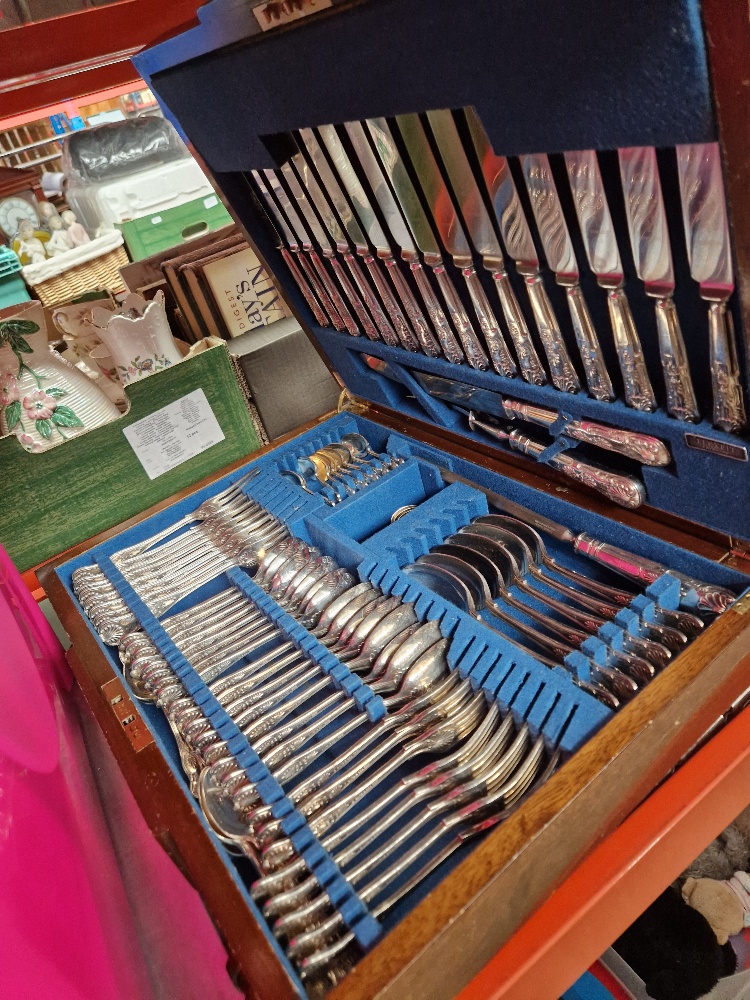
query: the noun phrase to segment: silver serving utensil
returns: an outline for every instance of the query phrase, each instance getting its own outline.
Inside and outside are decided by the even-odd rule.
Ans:
[[[535,384],[546,384],[546,375],[537,355],[526,323],[508,278],[502,250],[459,136],[452,114],[449,110],[428,112],[428,118],[475,250],[481,257],[484,268],[492,274],[506,321],[524,379]],[[556,344],[556,321],[547,300],[544,312],[534,312],[541,338],[547,354],[553,381],[557,388],[573,391],[578,381],[571,365],[569,372],[565,370],[566,351],[560,337],[561,352]],[[537,289],[528,283],[527,287],[532,305],[542,302]]]
[[[559,453],[547,463],[551,468],[555,468],[571,479],[595,490],[621,506],[634,509],[642,505],[645,499],[645,487],[636,477],[616,473],[577,458],[573,454]],[[515,450],[536,458],[545,450],[546,445],[528,437],[517,430],[506,431],[478,420],[471,410],[468,416],[469,425],[472,430],[478,427],[488,435],[506,443]]]
[[[607,301],[615,346],[623,380],[626,401],[632,408],[649,411],[655,410],[657,405],[645,363],[641,346],[624,288],[624,274],[608,204],[595,151],[588,150],[565,153],[569,179],[588,261],[598,283],[607,293]]]
[[[701,297],[709,303],[709,325],[710,359],[713,394],[713,425],[727,432],[736,433],[746,426],[746,414],[734,332],[727,303],[734,286],[726,206],[718,143],[676,146],[685,235],[692,277],[699,283]]]
[[[312,248],[312,243],[305,230],[299,217],[285,193],[276,182],[275,195],[279,197],[279,190],[283,198],[281,204],[294,232],[293,236],[276,200],[271,194],[265,180],[258,171],[254,170],[251,173],[264,200],[285,233],[291,250],[298,255],[298,259],[310,283],[335,329],[340,331],[345,329],[343,322],[337,312],[327,290],[330,280],[319,258]]]
[[[612,401],[615,395],[604,361],[600,345],[579,283],[580,273],[547,155],[542,153],[522,156],[520,161],[537,226],[549,267],[553,270],[557,283],[565,289],[571,320],[591,395],[598,400]]]
[[[655,150],[651,147],[631,147],[619,149],[619,161],[631,246],[638,275],[644,283],[647,295],[654,298],[660,353],[665,382],[668,413],[683,421],[697,421],[699,417],[686,351],[673,298],[675,284],[668,231]]]
[[[561,416],[557,411],[504,397],[497,393],[431,374],[414,372],[414,376],[429,394],[462,407],[513,420],[526,421],[550,428]],[[586,420],[572,420],[565,424],[564,435],[597,447],[626,456],[645,465],[660,467],[668,465],[671,460],[670,452],[664,443],[654,437],[609,426]]]
[[[460,364],[463,360],[463,355],[440,304],[432,289],[425,273],[413,239],[397,203],[386,180],[379,162],[368,141],[362,124],[358,122],[348,122],[344,125],[393,238],[401,249],[401,256],[409,265],[445,357],[453,363]],[[426,331],[419,338],[425,352],[437,357],[439,353],[426,348],[433,336]],[[419,317],[411,316],[412,322],[419,335]]]
[[[430,223],[404,163],[389,126],[384,118],[373,118],[366,121],[368,129],[378,155],[411,231],[414,241],[421,252],[424,262],[432,269],[446,304],[451,321],[460,341],[468,362],[473,368],[486,369],[489,363],[443,262],[441,251]]]
[[[453,202],[418,115],[408,114],[397,116],[398,126],[428,203],[441,239],[465,281],[493,366],[498,373],[507,377],[514,377],[517,373],[517,368],[510,354],[475,269],[469,244],[454,207]]]
[[[426,353],[434,355],[437,345],[412,293],[398,266],[384,232],[370,204],[366,194],[351,164],[333,125],[324,125],[317,130],[330,156],[371,244],[375,248],[376,256],[384,262],[388,274],[408,316],[417,320],[413,330],[374,262],[368,266],[393,325],[404,348],[411,351],[418,351],[421,347]]]

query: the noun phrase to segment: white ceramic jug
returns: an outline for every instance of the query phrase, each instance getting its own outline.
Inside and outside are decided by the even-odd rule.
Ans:
[[[28,452],[42,452],[66,440],[119,417],[119,410],[91,379],[59,356],[48,343],[43,308],[39,302],[30,302],[0,310],[0,434],[14,433]]]

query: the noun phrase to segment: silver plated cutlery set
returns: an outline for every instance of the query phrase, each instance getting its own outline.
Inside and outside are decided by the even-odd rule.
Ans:
[[[560,193],[546,153],[522,155],[518,162],[530,210],[528,214],[508,159],[495,153],[476,111],[470,108],[455,113],[443,110],[397,116],[393,125],[383,118],[303,129],[291,137],[297,151],[281,168],[251,172],[263,206],[278,234],[277,244],[319,324],[415,352],[484,370],[573,394],[585,387],[594,399],[610,403],[617,396],[601,345],[601,336],[612,337],[627,406],[653,412],[658,405],[626,290],[620,248],[595,150],[565,152],[567,180],[589,268],[606,296],[611,331],[596,330],[581,287],[581,265],[576,257]],[[735,286],[718,145],[678,146],[676,150],[687,254],[693,279],[707,303],[714,427],[736,434],[746,426],[745,403],[728,300]],[[678,421],[695,422],[701,418],[674,297],[675,281],[671,248],[678,235],[668,230],[655,149],[635,146],[617,151],[629,242],[637,274],[654,305],[667,412]],[[548,266],[565,295],[578,357],[572,358],[544,282],[543,264],[532,234],[532,222]],[[509,278],[509,265],[520,275],[528,301],[529,324]],[[498,304],[491,302],[477,272],[478,264],[492,276]],[[472,314],[464,306],[451,275],[461,277]]]

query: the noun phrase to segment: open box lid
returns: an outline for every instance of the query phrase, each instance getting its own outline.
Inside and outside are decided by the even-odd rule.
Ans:
[[[739,538],[750,538],[750,506],[747,502],[747,441],[712,428],[706,306],[690,273],[683,234],[674,145],[714,141],[717,136],[707,52],[700,18],[712,12],[713,3],[675,0],[656,5],[634,0],[614,11],[588,0],[563,11],[553,2],[435,4],[429,0],[370,0],[339,6],[265,34],[247,10],[241,17],[216,0],[201,10],[201,25],[136,57],[135,63],[213,172],[216,181],[331,367],[353,395],[463,436],[485,452],[492,439],[469,430],[464,414],[425,393],[414,372],[446,378],[559,412],[557,446],[643,478],[649,506]],[[297,128],[398,113],[474,105],[498,154],[549,151],[581,273],[581,285],[614,382],[617,371],[605,297],[588,268],[565,177],[561,150],[597,148],[625,272],[625,284],[660,409],[653,415],[628,408],[623,401],[600,402],[582,392],[574,395],[431,358],[319,326],[280,259],[272,235],[263,227],[248,178],[250,170],[279,165],[288,154],[278,137]],[[675,270],[675,301],[690,359],[702,423],[682,424],[666,414],[653,303],[638,280],[629,245],[615,149],[644,143],[657,147]],[[565,420],[592,420],[661,439],[674,459],[668,467],[638,467],[571,440],[565,433]],[[544,283],[572,355],[576,349],[563,290],[544,268]],[[387,363],[395,379],[385,378],[367,365],[366,354]],[[521,277],[511,265],[510,278],[523,309],[528,312]],[[742,331],[742,306],[736,293],[730,303],[736,329]],[[488,299],[497,304],[490,274],[482,274]],[[745,217],[729,204],[735,232]]]

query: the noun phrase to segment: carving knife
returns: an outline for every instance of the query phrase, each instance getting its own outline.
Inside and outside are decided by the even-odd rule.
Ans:
[[[734,594],[725,588],[698,580],[655,562],[603,542],[585,533],[577,533],[564,526],[444,468],[437,466],[445,483],[461,482],[484,494],[492,505],[523,522],[550,535],[558,541],[571,544],[575,551],[607,567],[617,573],[645,585],[651,584],[661,575],[669,573],[680,581],[682,595],[686,597],[694,593],[697,597],[697,608],[719,614],[727,610],[736,599]],[[669,618],[676,622],[680,619],[670,617],[681,613],[672,611]]]
[[[521,420],[549,428],[559,421],[565,420],[560,413],[554,410],[505,397],[495,392],[426,373],[413,372],[412,374],[427,392],[434,396],[467,409],[472,409],[510,420]],[[648,466],[666,466],[672,460],[668,449],[658,438],[586,420],[566,420],[560,433],[599,448],[623,455]]]
[[[465,280],[490,357],[493,366],[498,373],[507,377],[515,377],[517,370],[475,270],[469,245],[447,188],[418,115],[407,114],[397,116],[397,122],[419,181],[423,189],[441,239]]]
[[[698,283],[701,297],[709,303],[710,362],[713,392],[713,424],[726,432],[738,432],[747,424],[733,328],[727,302],[734,288],[734,283],[725,198],[718,143],[677,146],[678,167],[684,226],[691,274]]]
[[[287,224],[256,171],[253,172],[254,179],[263,199],[270,210],[283,234],[283,240],[271,219],[256,196],[255,200],[256,206],[263,215],[263,219],[268,226],[274,241],[309,307],[319,325],[325,327],[330,326],[330,321],[322,308],[310,286],[300,270],[292,254],[299,255],[300,251],[299,245],[289,229]],[[287,242],[289,249],[284,245],[284,238]]]
[[[608,204],[596,155],[592,150],[565,153],[566,164],[577,215],[589,264],[599,284],[607,293],[607,301],[615,346],[623,380],[626,401],[632,408],[648,411],[656,410],[656,401],[646,367],[640,342],[624,290],[624,274]]]
[[[325,145],[362,225],[379,258],[384,262],[388,274],[407,313],[419,318],[415,334],[383,278],[374,260],[369,268],[393,325],[404,348],[411,351],[418,351],[421,347],[427,354],[434,354],[437,346],[421,311],[398,266],[384,232],[371,206],[357,175],[354,171],[334,126],[325,124],[317,130]],[[420,333],[424,339],[429,333],[429,340],[425,340],[424,345],[417,340]]]
[[[253,170],[252,174],[261,194],[285,233],[292,252],[298,253],[298,259],[310,283],[335,329],[341,331],[345,329],[343,322],[335,309],[326,289],[326,284],[331,283],[320,259],[312,248],[312,244],[297,213],[285,193],[281,190],[284,200],[280,202],[295,234],[293,238],[280,208],[258,171]],[[280,188],[274,175],[273,182],[269,181],[269,186]],[[299,250],[304,250],[309,258],[302,254]]]
[[[682,421],[695,421],[700,418],[689,369],[687,355],[674,302],[672,297],[675,286],[669,238],[655,151],[652,147],[631,147],[619,150],[619,161],[631,246],[638,275],[644,283],[647,295],[654,298],[660,354],[665,381],[668,413]]]
[[[331,201],[358,256],[362,258],[374,278],[373,270],[376,266],[363,232],[317,140],[311,129],[301,129],[299,133],[309,157]],[[369,289],[369,283],[357,285],[363,298],[383,340],[391,346],[401,346],[399,339],[377,298]],[[382,281],[382,276],[377,272],[376,288]],[[353,275],[357,281],[357,275],[353,271]]]
[[[430,111],[427,116],[436,139],[463,217],[476,251],[481,255],[484,266],[493,276],[501,305],[524,379],[538,385],[546,384],[546,375],[535,349],[525,320],[509,280],[502,251],[467,157],[450,110]],[[561,373],[550,358],[553,382],[559,389]],[[549,356],[548,326],[543,323],[538,328],[543,331],[542,340]],[[536,296],[528,285],[532,308]],[[505,240],[508,233],[500,226]],[[506,242],[506,250],[514,256]],[[577,378],[570,368],[576,382]]]
[[[343,276],[343,288],[348,297],[352,290],[349,282],[319,221],[307,199],[295,174],[290,164],[286,162],[281,168],[281,172],[291,193],[298,205],[313,236],[320,248],[324,258],[329,261],[340,282]],[[360,331],[353,319],[336,286],[331,281],[331,286],[328,290],[336,309],[341,317],[348,332],[354,336],[359,336]]]
[[[366,121],[367,126],[383,168],[388,176],[397,200],[425,263],[432,269],[444,298],[453,325],[470,365],[475,368],[486,369],[489,363],[442,260],[441,251],[429,221],[403,161],[387,122],[384,118],[373,118]]]
[[[291,157],[291,162],[305,190],[312,200],[337,250],[344,258],[358,288],[365,289],[364,299],[374,296],[367,280],[336,217],[334,212],[320,187],[314,173],[300,151]],[[330,260],[339,281],[354,309],[367,337],[373,340],[380,340],[378,331],[369,313],[349,281],[336,256],[331,254]],[[289,178],[289,173],[285,171],[289,185],[293,192],[304,209],[305,195]]]
[[[463,355],[424,271],[413,239],[376,156],[368,140],[362,124],[356,121],[345,123],[347,132],[393,238],[401,249],[401,256],[409,265],[426,309],[436,333],[445,357],[453,363],[460,364],[463,360]],[[410,317],[415,328],[420,318]],[[439,356],[440,351],[431,351],[432,356]],[[431,335],[427,336],[428,331],[425,335],[425,340],[432,340]]]
[[[642,505],[646,495],[643,483],[635,477],[616,473],[578,458],[574,455],[561,452],[548,460],[546,464],[560,472],[567,477],[600,493],[618,505],[631,509],[636,509]],[[513,449],[536,459],[547,449],[547,445],[513,429],[505,431],[498,427],[479,421],[473,411],[469,411],[468,416],[469,427],[473,430],[479,428],[489,436],[506,443]]]
[[[600,345],[579,283],[580,273],[547,155],[534,154],[521,156],[521,163],[537,226],[549,267],[553,270],[558,284],[565,289],[571,320],[583,365],[589,391],[595,399],[611,402],[615,395],[604,361]],[[505,171],[510,175],[506,160]],[[541,281],[537,267],[537,281]]]

